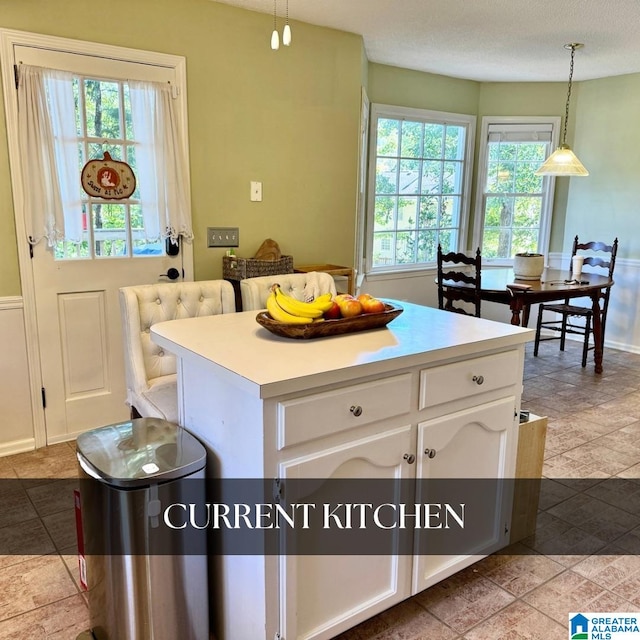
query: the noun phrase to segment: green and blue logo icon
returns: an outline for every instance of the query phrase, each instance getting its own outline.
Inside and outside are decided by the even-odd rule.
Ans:
[[[589,619],[581,613],[578,613],[569,619],[570,629],[570,640],[588,640],[589,636],[588,630],[589,628]]]

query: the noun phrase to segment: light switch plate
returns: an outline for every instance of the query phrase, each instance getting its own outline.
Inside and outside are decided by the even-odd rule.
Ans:
[[[250,200],[256,202],[262,201],[262,182],[251,181],[250,186]]]
[[[239,247],[239,228],[233,227],[207,227],[207,247]]]

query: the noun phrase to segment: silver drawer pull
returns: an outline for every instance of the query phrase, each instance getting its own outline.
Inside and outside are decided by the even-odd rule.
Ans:
[[[473,375],[475,376],[472,377],[472,381],[479,385],[482,385],[484,381],[484,377],[482,375],[478,376]]]
[[[437,450],[433,449],[426,448],[424,452],[426,456],[427,456],[432,459],[433,458],[435,457],[437,452],[435,451]]]
[[[415,455],[406,453],[405,455],[404,453],[403,459],[407,461],[408,464],[413,464],[415,461]]]
[[[362,407],[358,405],[354,405],[350,407],[350,411],[353,415],[357,417],[361,415],[363,411]]]

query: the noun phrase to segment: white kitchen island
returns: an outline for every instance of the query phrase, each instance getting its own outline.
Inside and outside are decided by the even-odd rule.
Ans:
[[[255,322],[256,311],[163,322],[151,327],[152,341],[178,357],[179,421],[203,442],[209,453],[207,474],[214,478],[278,478],[286,493],[287,481],[297,478],[396,478],[411,481],[427,478],[510,478],[514,475],[525,343],[534,338],[532,330],[400,302],[405,311],[385,328],[312,340],[296,340],[274,336]],[[508,543],[511,502],[507,492],[496,497],[496,511],[487,530],[478,531],[478,553],[443,556],[430,555],[417,543],[412,555],[231,555],[213,558],[212,610],[217,640],[328,639],[426,588]]]

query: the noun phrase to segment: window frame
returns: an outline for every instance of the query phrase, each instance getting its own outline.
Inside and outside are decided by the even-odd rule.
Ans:
[[[485,190],[487,178],[489,138],[489,128],[492,126],[521,124],[526,125],[551,125],[551,131],[550,152],[558,147],[560,130],[561,118],[557,116],[482,116],[480,138],[478,148],[478,168],[475,198],[473,240],[473,246],[482,248],[482,243],[484,228]],[[553,213],[555,189],[555,176],[543,176],[543,195],[538,248],[538,252],[548,257]],[[483,254],[483,264],[498,266],[513,266],[513,258],[486,258]]]
[[[395,274],[433,270],[437,261],[396,265],[373,266],[373,252],[377,146],[378,119],[385,118],[413,121],[426,123],[461,126],[466,128],[466,135],[464,155],[460,211],[457,250],[463,250],[466,246],[469,223],[476,130],[477,116],[468,114],[462,114],[376,103],[372,103],[370,114],[369,143],[369,158],[367,176],[367,201],[365,215],[365,271],[366,275]]]

